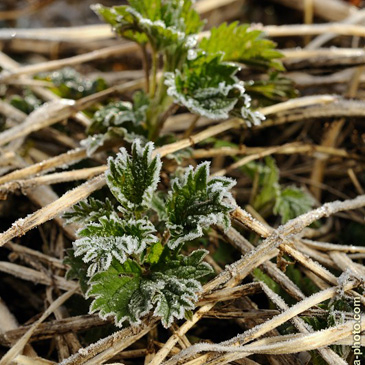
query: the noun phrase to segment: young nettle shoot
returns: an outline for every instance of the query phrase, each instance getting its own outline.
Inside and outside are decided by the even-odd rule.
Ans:
[[[89,130],[90,137],[84,143],[91,153],[108,139],[118,137],[130,140],[136,135],[145,140],[157,141],[165,121],[175,110],[175,105],[183,106],[195,114],[213,119],[225,119],[231,116],[244,118],[248,126],[260,123],[264,116],[251,109],[251,94],[245,90],[251,90],[256,99],[265,98],[275,102],[278,98],[285,99],[293,93],[290,85],[285,86],[280,79],[280,91],[275,92],[278,79],[270,76],[269,81],[260,81],[256,88],[253,80],[242,81],[237,77],[243,63],[245,68],[259,69],[269,73],[284,69],[278,59],[283,56],[275,49],[275,45],[272,41],[263,39],[261,30],[249,30],[248,25],[240,25],[236,22],[229,25],[225,24],[211,29],[210,35],[199,40],[198,36],[204,25],[191,0],[129,0],[129,5],[108,7],[98,4],[93,6],[93,10],[104,20],[111,24],[116,34],[137,43],[140,47],[145,73],[146,85],[144,93],[139,90],[133,98],[133,105],[121,102],[112,103],[96,114]]]
[[[68,277],[79,278],[87,298],[93,298],[90,309],[91,313],[98,312],[103,319],[113,315],[117,326],[121,326],[127,320],[131,325],[140,323],[142,317],[152,311],[154,316],[161,317],[162,324],[166,327],[170,326],[174,319],[189,318],[197,300],[201,285],[200,280],[213,272],[211,266],[203,261],[208,251],[201,249],[196,250],[187,255],[181,253],[184,244],[204,235],[204,230],[214,224],[228,228],[230,224],[229,214],[234,208],[231,202],[232,197],[229,191],[235,182],[230,179],[222,177],[209,177],[209,163],[202,163],[195,168],[189,167],[181,178],[172,181],[170,190],[165,196],[163,204],[155,204],[162,197],[157,195],[157,187],[160,175],[161,161],[158,155],[153,156],[153,145],[151,141],[143,148],[139,139],[132,143],[131,154],[123,147],[115,158],[109,158],[106,175],[107,185],[117,201],[116,207],[108,199],[104,203],[93,198],[76,206],[66,216],[69,221],[85,224],[78,232],[79,239],[74,242],[67,261],[71,267]]]

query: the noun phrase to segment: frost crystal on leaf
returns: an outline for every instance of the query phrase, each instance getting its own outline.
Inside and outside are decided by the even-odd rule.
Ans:
[[[235,183],[232,179],[221,177],[208,178],[209,174],[209,163],[206,162],[199,165],[194,171],[192,167],[188,168],[181,181],[175,180],[172,183],[172,190],[169,195],[167,203],[167,208],[169,219],[167,224],[170,230],[171,237],[168,243],[169,247],[173,249],[185,242],[203,236],[203,229],[215,224],[223,225],[227,229],[230,225],[229,212],[235,208],[229,202],[231,195],[229,190]]]
[[[83,256],[83,261],[90,264],[87,272],[88,276],[92,276],[96,272],[106,270],[109,268],[114,257],[122,265],[131,254],[139,254],[145,249],[146,245],[150,245],[158,240],[154,235],[155,231],[154,226],[147,219],[123,221],[115,214],[108,219],[104,217],[100,219],[100,223],[94,223],[87,226],[79,232],[79,236],[84,236],[73,243],[74,251],[74,256]]]
[[[129,0],[130,6],[117,6],[110,8],[99,5],[93,7],[93,10],[99,14],[103,19],[112,25],[115,32],[124,37],[132,40],[140,44],[145,44],[151,41],[153,48],[160,51],[170,48],[184,47],[188,48],[193,42],[190,36],[196,34],[201,30],[203,23],[200,19],[199,14],[193,9],[191,0]]]
[[[145,315],[154,307],[154,315],[161,317],[162,324],[166,327],[170,326],[175,318],[180,319],[184,318],[190,310],[194,309],[197,298],[197,293],[203,288],[197,279],[212,273],[212,269],[208,264],[201,262],[208,252],[204,250],[197,250],[187,257],[179,255],[173,260],[169,261],[166,257],[160,256],[161,261],[151,267],[152,274],[148,277],[142,276],[142,268],[133,261],[128,260],[123,264],[114,259],[107,271],[95,274],[90,280],[90,287],[86,296],[95,298],[90,307],[90,313],[98,312],[103,319],[114,315],[116,325],[121,327],[123,321],[127,320],[132,324],[140,324],[140,318]]]
[[[83,201],[73,207],[71,211],[67,212],[63,215],[63,218],[66,219],[66,223],[82,223],[84,224],[92,222],[98,222],[99,218],[104,216],[109,217],[114,210],[113,206],[110,200],[107,197],[103,202],[101,201],[90,197],[87,201]]]
[[[234,108],[239,98],[243,97],[244,89],[243,84],[234,76],[239,68],[233,64],[221,61],[222,55],[209,56],[203,53],[190,50],[188,54],[188,58],[181,71],[177,70],[174,72],[165,73],[165,83],[168,88],[167,93],[174,98],[176,102],[183,105],[193,112],[206,117],[214,119],[224,119],[229,117],[229,112]]]
[[[121,148],[115,159],[108,158],[108,169],[106,172],[107,185],[113,194],[121,204],[125,211],[142,211],[149,207],[153,194],[157,187],[161,165],[161,161],[159,156],[152,158],[153,143],[149,142],[143,149],[141,146],[140,140],[136,140],[132,146],[132,156],[128,155],[126,148]]]

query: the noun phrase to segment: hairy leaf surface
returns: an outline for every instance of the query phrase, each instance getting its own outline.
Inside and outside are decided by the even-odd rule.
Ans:
[[[67,212],[63,215],[63,218],[66,219],[66,223],[75,223],[86,224],[92,222],[98,222],[100,218],[104,216],[109,217],[114,210],[113,206],[110,200],[107,198],[103,201],[98,200],[91,197],[89,197],[86,201],[82,201],[76,205],[73,206],[71,211]]]
[[[183,243],[202,236],[203,234],[203,228],[207,228],[213,224],[221,224],[228,228],[230,224],[229,213],[233,208],[229,201],[231,197],[229,190],[235,183],[233,180],[222,177],[209,178],[209,163],[202,163],[194,171],[192,167],[188,168],[181,181],[175,180],[172,183],[172,191],[169,196],[167,203],[167,208],[169,216],[168,226],[170,230],[171,237],[168,244],[170,248],[174,248]]]
[[[121,148],[115,159],[108,158],[108,169],[106,173],[106,178],[109,189],[121,204],[125,211],[139,212],[143,211],[149,207],[153,194],[156,189],[159,179],[159,175],[161,167],[161,159],[157,156],[152,158],[153,143],[149,142],[143,149],[138,139],[132,144],[132,155],[128,154],[125,148]]]
[[[188,0],[129,0],[130,6],[115,6],[111,8],[105,7],[99,4],[93,8],[103,19],[112,25],[117,34],[143,45],[149,42],[155,50],[163,50],[169,47],[173,47],[177,45],[188,41],[190,35],[198,33],[203,25],[198,14],[192,7],[192,2]]]
[[[153,224],[146,219],[134,220],[122,220],[115,214],[108,218],[104,217],[100,218],[98,223],[89,224],[77,233],[82,237],[74,242],[75,256],[82,256],[85,263],[89,263],[88,276],[92,276],[95,272],[108,269],[114,257],[122,264],[126,261],[129,256],[133,254],[139,254],[149,245],[157,241]]]

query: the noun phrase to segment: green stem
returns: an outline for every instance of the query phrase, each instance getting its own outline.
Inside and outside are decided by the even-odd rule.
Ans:
[[[151,68],[152,77],[150,87],[149,94],[151,98],[155,97],[156,89],[157,72],[158,66],[158,53],[157,53],[155,48],[153,46],[152,49],[152,70]]]
[[[146,93],[149,93],[150,89],[149,69],[148,55],[147,52],[146,45],[141,45],[142,55],[142,61],[143,67],[145,74],[145,81]]]

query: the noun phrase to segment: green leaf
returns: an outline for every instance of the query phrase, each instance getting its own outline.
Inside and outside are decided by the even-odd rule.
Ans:
[[[86,293],[89,287],[88,282],[89,279],[87,275],[88,264],[84,263],[81,257],[75,257],[73,248],[66,251],[67,255],[63,262],[70,267],[66,273],[66,279],[69,280],[75,279],[79,280],[80,286],[82,293]]]
[[[250,81],[245,83],[245,86],[247,93],[258,101],[260,106],[264,106],[271,105],[278,102],[282,102],[290,98],[297,97],[298,94],[294,87],[293,82],[289,79],[281,76],[276,72],[270,74],[269,78],[264,79],[255,81]]]
[[[114,210],[113,206],[110,200],[107,198],[103,201],[98,200],[91,197],[89,199],[78,204],[73,206],[71,211],[64,213],[63,217],[66,221],[67,224],[73,223],[77,223],[86,224],[92,222],[98,222],[100,218],[104,216],[109,217]]]
[[[157,288],[152,298],[152,301],[155,305],[154,316],[160,316],[162,324],[166,328],[170,326],[174,319],[174,318],[181,319],[185,317],[185,313],[196,308],[194,303],[198,298],[196,292],[202,290],[201,285],[198,281],[190,279],[180,279],[172,276],[168,276],[161,273],[155,273],[153,276],[153,280]]]
[[[141,212],[149,208],[153,194],[157,187],[161,165],[161,161],[159,156],[152,158],[153,143],[149,141],[144,148],[141,147],[140,140],[136,140],[132,146],[132,155],[128,155],[126,149],[122,147],[115,158],[108,158],[108,169],[106,172],[106,180],[110,190],[121,204],[125,211]]]
[[[258,195],[255,197],[253,205],[256,210],[259,211],[264,208],[267,204],[272,203],[274,204],[275,202],[280,196],[281,190],[280,192],[279,177],[279,171],[277,167],[274,159],[269,156],[265,158],[265,162],[267,169],[263,170],[264,174],[261,178],[262,187]]]
[[[236,77],[239,67],[231,63],[222,61],[222,54],[211,55],[201,52],[196,52],[191,50],[190,58],[184,64],[181,71],[177,69],[175,72],[169,72],[165,73],[165,84],[167,87],[167,93],[173,98],[175,102],[186,107],[192,112],[205,117],[213,119],[225,119],[232,115],[239,115],[247,120],[247,124],[260,124],[262,117],[259,113],[250,111],[251,97],[245,93],[245,89],[242,82]]]
[[[127,260],[123,265],[114,259],[108,270],[95,274],[90,280],[90,287],[86,296],[95,298],[90,307],[90,313],[98,312],[103,319],[114,315],[116,325],[121,326],[123,321],[127,320],[132,324],[140,324],[140,318],[146,314],[154,307],[154,316],[161,317],[162,324],[166,327],[170,326],[174,318],[181,319],[190,315],[195,306],[195,302],[198,298],[197,293],[202,290],[201,284],[196,279],[211,273],[213,269],[207,264],[201,262],[206,254],[206,250],[197,250],[187,257],[180,255],[174,260],[169,262],[161,253],[162,246],[158,243],[151,247],[151,255],[152,261],[159,261],[159,265],[152,266],[152,271],[148,274],[142,272],[142,268],[133,261]]]
[[[40,74],[38,78],[43,79],[49,81],[53,83],[55,87],[53,90],[56,94],[64,98],[73,99],[79,99],[86,96],[90,95],[103,90],[107,87],[106,82],[100,78],[93,80],[86,78],[74,69],[70,67],[65,67],[65,68],[50,73]]]
[[[151,209],[153,209],[157,214],[160,221],[167,221],[168,219],[168,215],[166,209],[166,193],[165,193],[161,191],[156,191],[153,195],[151,202]]]
[[[154,237],[155,229],[152,223],[146,219],[134,220],[122,220],[115,213],[108,218],[104,217],[99,219],[99,223],[91,223],[77,233],[82,237],[75,241],[73,245],[75,251],[74,256],[83,256],[83,261],[89,264],[87,273],[89,277],[93,275],[98,271],[107,270],[111,265],[113,258],[123,264],[131,254],[141,254],[147,245],[151,245],[157,241],[157,237]]]
[[[163,244],[162,246],[161,242],[158,241],[151,245],[151,246],[148,251],[145,261],[145,262],[153,265],[159,262],[161,256],[164,249]]]
[[[110,103],[104,107],[103,107],[94,114],[92,123],[88,130],[88,134],[102,133],[106,133],[109,127],[124,127],[128,132],[143,135],[144,131],[143,124],[146,120],[146,111],[150,102],[148,96],[143,92],[139,91],[133,94],[133,103],[119,101]]]
[[[199,237],[203,236],[203,228],[207,228],[213,224],[221,224],[228,228],[230,224],[229,213],[233,208],[229,201],[231,197],[229,190],[235,183],[233,180],[223,177],[219,177],[209,178],[209,163],[205,162],[196,167],[195,172],[191,166],[187,170],[181,181],[175,180],[172,183],[172,190],[169,195],[167,203],[167,208],[169,219],[167,225],[170,231],[170,239],[168,243],[170,248],[175,248],[181,244]]]
[[[108,270],[94,275],[90,280],[90,288],[85,296],[88,298],[93,297],[94,299],[90,307],[90,313],[98,312],[99,316],[104,319],[113,316],[115,319],[115,324],[120,327],[126,319],[132,324],[136,324],[140,323],[140,317],[148,313],[152,306],[150,298],[138,296],[142,277],[141,278],[142,270],[138,264],[133,261],[129,260],[122,264],[114,259]]]
[[[203,261],[204,257],[208,254],[208,251],[203,249],[194,250],[189,256],[179,255],[178,254],[177,258],[167,262],[163,266],[163,271],[165,275],[171,276],[175,276],[179,279],[192,279],[196,280],[204,277],[213,273],[214,272],[211,266],[207,263]]]
[[[295,187],[288,187],[281,192],[277,199],[273,210],[274,214],[279,214],[282,218],[282,223],[286,223],[287,221],[307,212],[313,208],[314,202],[313,198],[302,190]]]
[[[129,0],[130,6],[115,6],[111,8],[105,7],[99,4],[93,6],[93,10],[101,16],[104,20],[112,25],[115,32],[124,37],[143,45],[149,42],[155,50],[163,50],[169,47],[175,47],[189,41],[189,36],[198,33],[203,25],[198,14],[192,7],[192,2],[188,0]]]
[[[25,91],[25,93],[24,97],[17,95],[12,96],[11,101],[10,99],[10,104],[16,108],[22,111],[26,114],[29,114],[42,105],[42,101],[35,96],[31,91]]]
[[[228,118],[230,112],[244,92],[243,84],[234,76],[238,70],[238,66],[221,61],[222,55],[217,55],[213,57],[200,53],[194,59],[188,60],[183,66],[182,71],[177,70],[173,73],[165,73],[165,83],[168,87],[167,92],[178,103],[185,106],[192,112],[213,119],[221,119]]]
[[[136,91],[133,96],[133,103],[119,101],[110,103],[100,109],[94,114],[92,122],[88,130],[89,137],[81,141],[81,145],[86,146],[88,156],[91,156],[98,148],[102,146],[108,141],[114,139],[122,139],[132,143],[137,137],[144,141],[147,137],[148,131],[146,127],[146,112],[149,105],[150,101],[146,94],[141,91]]]
[[[249,25],[238,25],[238,21],[230,24],[224,23],[217,27],[213,27],[210,31],[210,36],[201,40],[199,47],[204,51],[211,54],[218,53],[223,53],[223,61],[237,61],[252,66],[260,67],[265,69],[270,68],[280,70],[284,69],[278,58],[284,57],[281,53],[275,50],[276,43],[262,38],[263,32],[256,30],[249,30]]]

